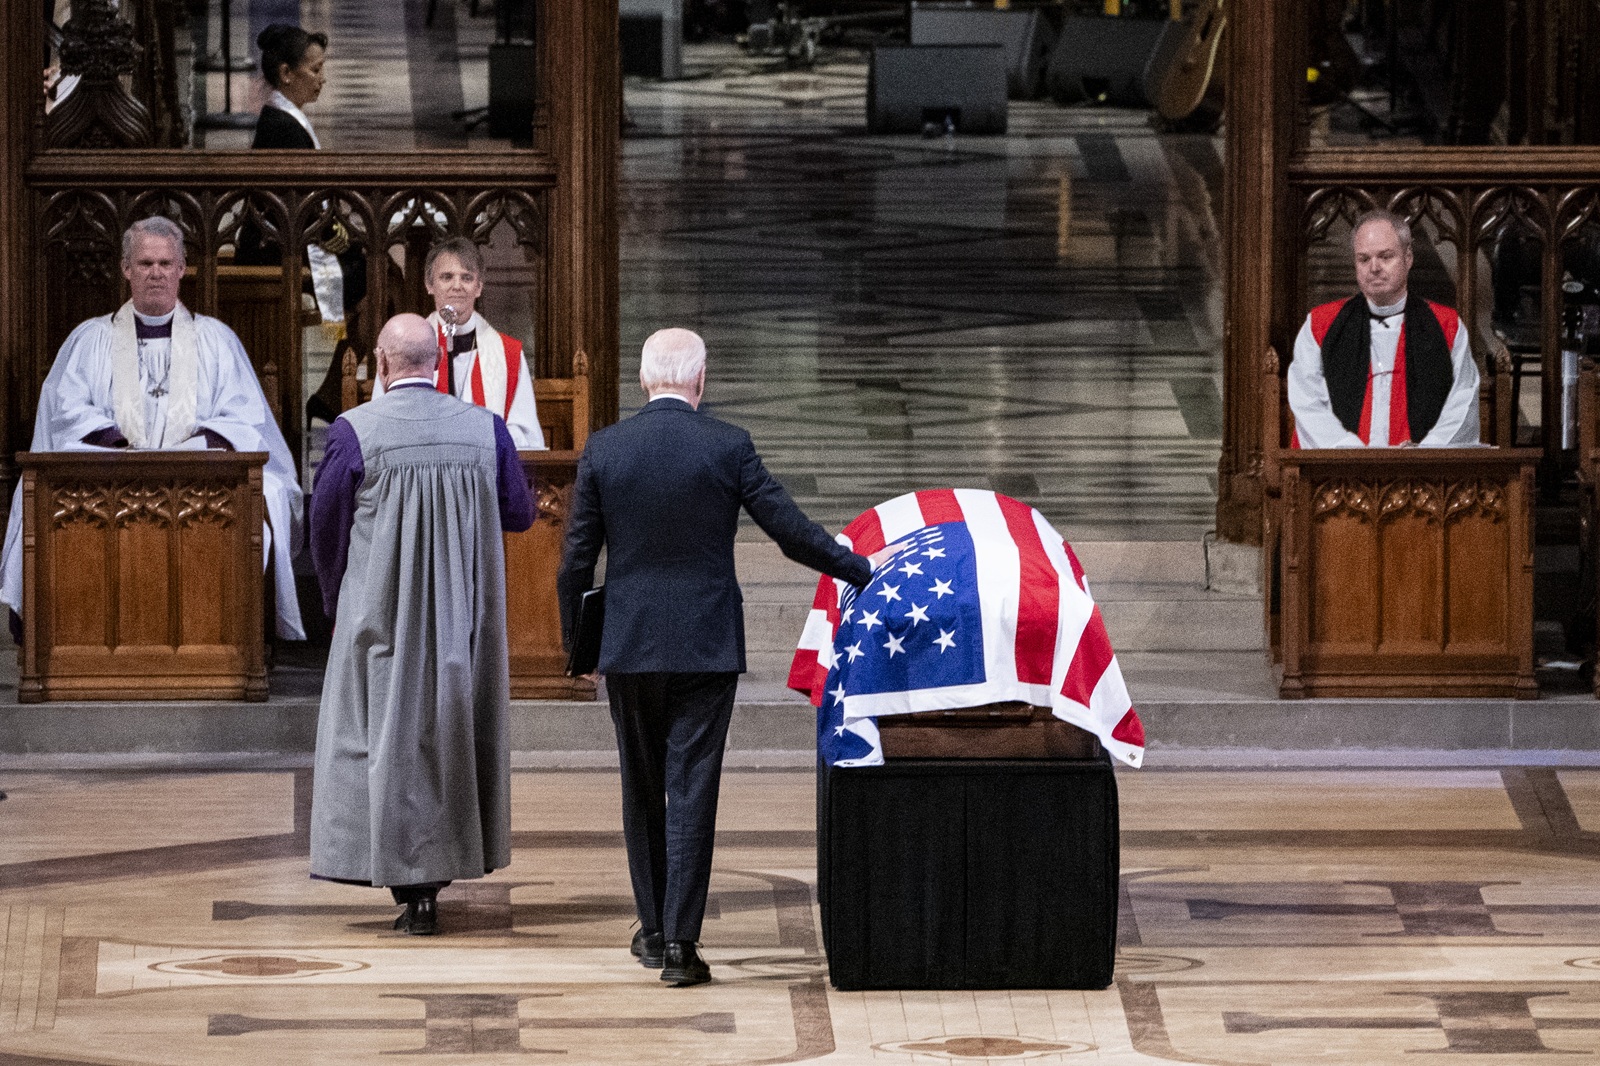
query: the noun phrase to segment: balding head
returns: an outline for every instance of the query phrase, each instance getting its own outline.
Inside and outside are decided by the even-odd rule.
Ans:
[[[437,335],[426,319],[414,314],[402,314],[390,319],[381,330],[375,346],[378,359],[378,371],[386,390],[393,381],[408,377],[432,377],[438,362],[439,354]]]
[[[704,342],[695,332],[680,328],[667,328],[652,334],[643,345],[640,374],[641,386],[651,399],[659,395],[677,395],[698,406],[704,383],[706,348]]]

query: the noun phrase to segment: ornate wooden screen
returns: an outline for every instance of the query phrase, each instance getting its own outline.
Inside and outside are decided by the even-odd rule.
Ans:
[[[119,177],[109,180],[99,155],[54,152],[39,159],[28,175],[38,212],[31,220],[46,282],[33,287],[30,318],[44,327],[35,354],[49,360],[71,329],[88,317],[113,311],[123,299],[119,268],[121,232],[133,221],[154,214],[168,216],[184,230],[195,310],[224,318],[241,336],[288,439],[297,440],[303,416],[301,330],[282,326],[300,322],[304,246],[316,242],[332,220],[342,221],[353,248],[365,251],[368,265],[367,315],[380,321],[393,311],[420,309],[413,294],[400,289],[389,251],[461,234],[483,242],[503,223],[534,256],[538,307],[549,307],[546,262],[550,189],[557,183],[555,163],[544,153],[301,153],[289,171],[275,152],[191,153],[139,151],[117,153],[117,162],[137,175],[135,188]],[[277,330],[254,325],[248,301],[223,299],[231,270],[222,257],[248,225],[285,250],[280,268],[232,267],[232,272],[279,273],[278,284],[266,286],[267,298],[277,292]],[[21,397],[21,420],[30,423],[36,388]],[[532,347],[550,362],[561,362],[542,335]]]
[[[45,27],[35,3],[0,0],[0,17],[10,33],[0,48],[0,312],[0,366],[6,386],[0,404],[0,514],[8,506],[16,475],[13,454],[28,447],[37,393],[64,333],[88,315],[104,313],[122,301],[117,246],[122,228],[141,215],[168,214],[185,232],[195,310],[215,314],[232,279],[218,255],[246,221],[281,239],[283,315],[298,334],[303,248],[330,218],[340,218],[367,259],[372,319],[417,300],[416,286],[391,287],[388,255],[392,244],[416,246],[446,235],[480,236],[504,224],[531,253],[536,268],[534,370],[539,378],[571,378],[574,356],[587,352],[591,393],[587,407],[593,426],[615,421],[617,408],[617,235],[615,199],[620,103],[615,0],[540,0],[533,150],[376,153],[47,148],[39,73]],[[261,375],[291,441],[303,419],[298,337],[255,347]],[[265,314],[256,291],[251,314]]]

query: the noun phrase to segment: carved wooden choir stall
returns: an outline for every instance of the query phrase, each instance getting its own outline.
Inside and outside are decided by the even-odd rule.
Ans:
[[[1568,60],[1594,15],[1574,5],[1466,5],[1453,40],[1465,48],[1487,43],[1490,61],[1455,64],[1452,69],[1496,98],[1483,115],[1457,114],[1441,124],[1434,144],[1407,130],[1404,142],[1383,143],[1393,126],[1369,124],[1370,135],[1330,135],[1330,117],[1360,120],[1336,94],[1316,102],[1305,77],[1327,35],[1344,41],[1344,5],[1240,0],[1230,6],[1225,182],[1224,428],[1219,472],[1218,533],[1229,541],[1261,544],[1268,638],[1283,667],[1282,696],[1535,696],[1534,619],[1556,620],[1557,607],[1536,602],[1533,575],[1535,544],[1563,544],[1582,525],[1589,604],[1594,603],[1596,493],[1572,503],[1573,473],[1594,485],[1600,467],[1573,452],[1570,387],[1563,372],[1563,284],[1592,264],[1600,219],[1600,149],[1594,146],[1600,113],[1591,66]],[[1375,207],[1407,218],[1418,243],[1410,293],[1456,307],[1478,358],[1485,386],[1479,426],[1492,449],[1337,453],[1291,450],[1281,361],[1312,305],[1356,292],[1347,243],[1353,222]],[[1491,137],[1506,143],[1469,149],[1435,142]],[[1509,126],[1488,128],[1502,100],[1509,106]],[[1385,5],[1390,17],[1411,18],[1419,6]],[[1505,25],[1485,36],[1483,18],[1491,14]]]
[[[523,455],[540,504],[534,529],[507,542],[513,690],[522,697],[592,695],[592,685],[564,678],[553,581],[567,494],[587,432],[617,418],[617,225],[614,211],[619,101],[614,2],[539,0],[533,147],[377,152],[216,151],[149,147],[173,142],[151,125],[154,108],[128,94],[149,82],[122,16],[105,0],[74,4],[82,22],[62,42],[62,69],[87,75],[66,105],[44,115],[37,59],[44,51],[44,23],[24,0],[0,0],[0,17],[11,28],[0,69],[0,254],[0,368],[0,508],[8,505],[29,440],[39,390],[63,339],[81,320],[113,311],[127,296],[118,268],[121,233],[138,218],[164,214],[183,230],[189,273],[182,290],[187,307],[225,320],[239,333],[293,452],[306,442],[305,250],[336,224],[368,269],[362,334],[393,312],[424,310],[419,270],[427,246],[456,235],[519,250],[534,322],[526,343],[549,451]],[[47,606],[28,618],[27,698],[262,698],[260,523],[248,544],[244,489],[230,486],[230,518],[190,508],[189,485],[214,485],[229,460],[186,452],[177,456],[70,457],[76,491],[126,494],[122,459],[163,463],[166,503],[129,511],[116,502],[58,514],[55,457],[28,457],[34,493],[30,594]],[[272,244],[282,261],[260,266],[234,261],[245,233]],[[63,563],[91,546],[100,587]],[[87,677],[113,664],[122,686],[63,680],[72,669]],[[205,576],[229,584],[228,599],[206,591]],[[324,400],[348,408],[349,387]],[[103,630],[75,605],[103,612]],[[224,604],[229,623],[219,631],[215,612]]]
[[[23,494],[24,639],[19,659],[19,700],[159,699],[266,700],[267,687],[263,650],[263,517],[262,472],[267,453],[195,452],[87,453],[20,454]]]

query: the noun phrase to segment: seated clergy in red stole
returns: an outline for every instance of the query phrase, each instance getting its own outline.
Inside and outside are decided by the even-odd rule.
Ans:
[[[432,246],[424,264],[425,285],[436,309],[428,318],[439,338],[440,357],[434,378],[437,390],[491,411],[504,420],[516,447],[521,450],[541,450],[546,447],[536,410],[533,378],[520,341],[495,330],[475,309],[484,287],[484,262],[480,248],[468,238],[452,238]],[[383,394],[381,381],[374,386],[374,397]],[[453,311],[455,330],[452,338],[448,320]]]
[[[1411,229],[1404,219],[1385,211],[1373,211],[1359,218],[1351,240],[1360,295],[1314,308],[1298,334],[1287,376],[1287,393],[1296,424],[1294,447],[1321,448],[1407,446],[1444,447],[1476,445],[1479,441],[1478,400],[1479,375],[1468,345],[1467,331],[1454,310],[1420,299],[1407,299],[1407,278],[1413,263]]]

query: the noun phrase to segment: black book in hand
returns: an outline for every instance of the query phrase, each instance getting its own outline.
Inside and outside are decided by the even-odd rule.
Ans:
[[[577,677],[595,672],[599,663],[605,608],[604,585],[586,591],[580,595],[573,626],[570,651],[566,669],[567,676]]]

